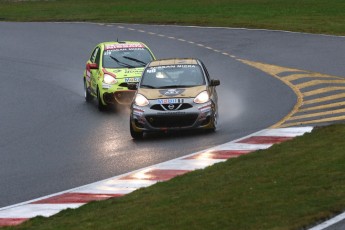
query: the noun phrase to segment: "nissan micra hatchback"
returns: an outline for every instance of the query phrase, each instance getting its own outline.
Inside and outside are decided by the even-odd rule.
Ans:
[[[215,131],[217,126],[218,114],[218,100],[216,88],[220,83],[220,81],[211,79],[205,66],[200,60],[188,58],[189,59],[166,59],[153,61],[148,64],[143,72],[140,83],[136,86],[133,83],[130,87],[137,88],[131,107],[130,118],[130,131],[132,138],[137,139],[142,138],[144,132],[151,132],[190,129],[205,129]]]
[[[86,65],[83,78],[85,100],[89,102],[96,98],[99,110],[105,110],[109,104],[130,104],[136,91],[128,89],[128,83],[135,83],[139,82],[141,76],[145,66],[155,58],[150,49],[143,42],[129,41],[119,41],[115,42],[104,42],[97,45],[94,49]]]

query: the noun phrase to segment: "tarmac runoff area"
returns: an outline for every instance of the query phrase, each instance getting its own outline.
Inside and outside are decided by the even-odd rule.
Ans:
[[[238,157],[244,154],[248,154],[254,151],[268,148],[275,144],[283,142],[312,131],[313,127],[291,127],[289,128],[265,129],[245,137],[217,146],[182,157],[148,167],[111,178],[76,188],[47,196],[6,207],[0,209],[0,227],[18,225],[31,218],[38,216],[48,217],[68,208],[77,208],[91,201],[104,200],[110,198],[123,196],[137,189],[155,184],[155,183],[169,180],[174,177],[198,169],[202,169],[216,163],[225,161],[230,158]]]

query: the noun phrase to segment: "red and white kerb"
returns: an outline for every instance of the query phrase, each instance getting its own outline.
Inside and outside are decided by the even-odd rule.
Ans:
[[[290,140],[295,137],[311,131],[313,127],[297,127],[293,128],[266,129],[237,140],[233,141],[182,157],[155,165],[142,169],[98,182],[55,194],[22,203],[2,208],[0,208],[0,227],[5,226],[18,225],[31,218],[38,216],[43,216],[48,217],[68,208],[77,208],[91,201],[95,201],[119,197],[123,196],[137,189],[150,186],[160,181],[166,181],[172,178],[189,172],[193,170],[205,168],[216,163],[225,161],[230,158],[238,157],[260,149],[266,149],[275,144]]]

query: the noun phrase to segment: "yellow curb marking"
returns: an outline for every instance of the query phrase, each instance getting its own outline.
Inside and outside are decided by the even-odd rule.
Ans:
[[[312,100],[304,101],[304,97],[340,90],[345,90],[345,87],[340,86],[326,87],[305,92],[301,91],[310,86],[318,86],[322,87],[322,84],[345,84],[345,79],[335,76],[301,70],[255,62],[241,59],[236,59],[246,64],[255,67],[282,81],[294,91],[297,97],[297,102],[293,108],[282,120],[271,126],[271,128],[286,127],[316,123],[344,120],[345,116],[336,116],[338,114],[345,112],[345,109],[332,110],[334,107],[345,106],[345,102],[327,103],[329,100],[345,98],[345,93],[340,93],[324,97],[317,98]],[[301,108],[302,105],[313,104],[313,103],[324,102],[327,104],[305,108]],[[314,111],[316,110],[327,110],[319,112],[302,115],[295,115],[296,113],[303,112]],[[316,118],[317,119],[291,123],[290,124],[289,120],[305,119],[309,118]],[[296,80],[301,79],[307,80],[306,82],[298,84],[293,84],[292,81]],[[335,114],[335,117],[318,119],[322,116]],[[288,74],[288,76],[278,77],[281,73]],[[328,79],[326,80],[319,80],[320,77]]]
[[[289,119],[289,121],[292,120],[296,120],[308,118],[322,116],[337,114],[341,113],[345,113],[345,109],[337,109],[339,110],[335,110],[323,112],[314,113],[303,115],[295,116]]]
[[[306,88],[307,87],[314,86],[322,84],[345,84],[345,80],[313,80],[303,83],[295,85],[300,89]]]
[[[317,106],[305,108],[303,109],[298,110],[301,112],[303,112],[315,110],[323,109],[336,107],[343,106],[345,105],[345,102],[339,102],[335,103],[332,103],[324,105]]]
[[[345,86],[343,87],[327,87],[323,88],[310,91],[304,93],[305,96],[311,96],[324,93],[330,92],[334,91],[345,90]]]
[[[283,125],[279,126],[280,127],[282,128],[296,126],[301,125],[314,124],[318,123],[331,122],[345,120],[345,116],[337,116],[339,117],[326,118],[322,119],[314,120],[299,122],[291,123],[287,123]]]
[[[345,98],[345,93],[340,93],[342,94],[338,94],[325,97],[321,97],[317,99],[310,100],[306,100],[302,103],[305,105],[306,105],[322,102],[338,99],[343,98]]]

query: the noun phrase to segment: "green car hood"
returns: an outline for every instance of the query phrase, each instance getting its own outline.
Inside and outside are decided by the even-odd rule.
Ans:
[[[106,73],[107,72],[110,72],[111,74],[115,74],[116,78],[119,79],[131,77],[141,77],[142,73],[144,69],[144,67],[140,67],[136,68],[115,68],[117,69],[105,68]]]

